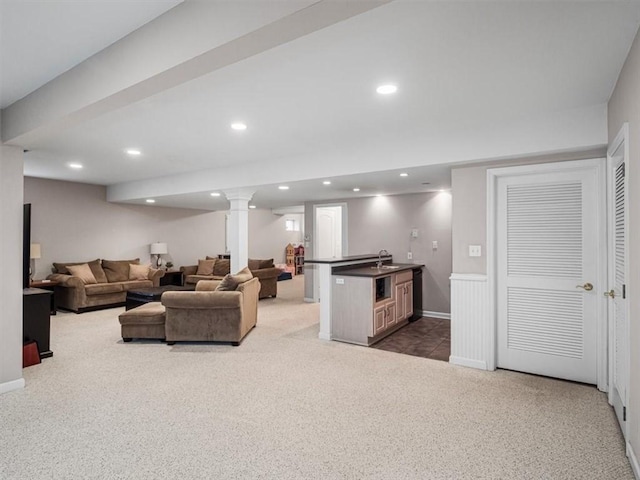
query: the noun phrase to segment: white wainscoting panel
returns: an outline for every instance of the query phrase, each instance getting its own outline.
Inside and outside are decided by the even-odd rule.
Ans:
[[[488,320],[488,299],[489,291],[486,275],[474,274],[461,274],[455,273],[450,276],[451,284],[451,350],[450,363],[475,368],[487,370],[492,363],[489,359],[495,357],[495,352],[489,351],[494,343],[490,338],[494,331],[493,323]]]

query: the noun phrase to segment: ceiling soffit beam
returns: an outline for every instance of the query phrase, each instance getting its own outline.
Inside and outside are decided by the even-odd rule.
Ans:
[[[99,82],[99,72],[109,75],[104,66],[93,65],[92,71],[76,71],[88,62],[96,64],[102,53],[117,46],[118,42],[19,101],[2,110],[2,142],[27,147],[31,142],[67,129],[217,70],[360,14],[392,1],[388,0],[349,1],[322,0],[223,44],[163,71],[94,101],[90,99],[76,106],[56,100],[57,95],[69,96],[80,95],[81,91],[91,90],[91,82]],[[50,108],[51,103],[58,108]]]

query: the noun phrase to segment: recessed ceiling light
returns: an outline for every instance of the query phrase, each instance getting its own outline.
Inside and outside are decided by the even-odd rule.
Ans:
[[[322,182],[324,186],[325,185],[330,185],[331,183],[331,181],[327,180],[326,180]]]
[[[146,203],[151,203],[149,204],[155,203],[155,200],[153,199],[146,199]]]
[[[219,197],[222,195],[218,192],[213,192],[209,194],[213,197]]]
[[[126,152],[129,155],[133,156],[137,156],[141,155],[141,151],[137,149],[127,149]]]
[[[397,92],[397,86],[391,84],[387,84],[385,85],[381,85],[377,87],[376,92],[379,94],[385,95],[392,94]]]
[[[400,172],[400,177],[408,177],[408,173],[403,173],[405,172],[401,173]]]
[[[288,190],[289,188],[289,186],[283,185],[282,185],[278,187],[281,190]]]
[[[79,163],[69,163],[68,166],[73,169],[82,169],[83,167],[83,165]]]
[[[360,190],[360,188],[359,188],[355,187],[357,188],[353,188],[354,193],[355,192],[359,192]]]
[[[238,131],[243,131],[247,129],[247,125],[244,123],[240,122],[236,122],[231,124],[231,128]]]
[[[254,205],[249,205],[249,207],[247,208],[252,209],[256,209],[256,206]]]

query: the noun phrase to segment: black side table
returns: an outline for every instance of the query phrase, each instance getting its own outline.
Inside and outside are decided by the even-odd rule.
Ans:
[[[50,312],[52,291],[35,288],[28,288],[23,290],[23,339],[24,343],[36,340],[41,358],[53,357],[53,353],[50,349]]]
[[[160,280],[160,286],[170,285],[181,286],[183,285],[183,275],[181,271],[165,271],[164,276]]]
[[[55,287],[60,283],[56,281],[42,280],[34,280],[30,283],[30,287],[39,289],[48,290],[54,293],[54,295],[51,295],[50,306],[50,315],[57,315],[57,309],[55,300]]]

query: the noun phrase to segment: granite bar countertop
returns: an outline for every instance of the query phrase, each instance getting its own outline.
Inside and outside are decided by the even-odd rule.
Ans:
[[[385,266],[392,266],[398,268],[386,268],[378,269],[377,267],[368,265],[361,267],[351,268],[347,266],[333,271],[332,274],[339,276],[352,276],[374,278],[385,276],[408,270],[412,270],[416,268],[423,268],[425,264],[410,264],[386,263]]]
[[[352,262],[360,262],[364,260],[370,260],[377,261],[380,255],[376,254],[367,254],[347,256],[333,258],[317,259],[306,259],[305,257],[304,264],[332,264]],[[390,255],[381,256],[383,260],[388,260],[393,257]]]

